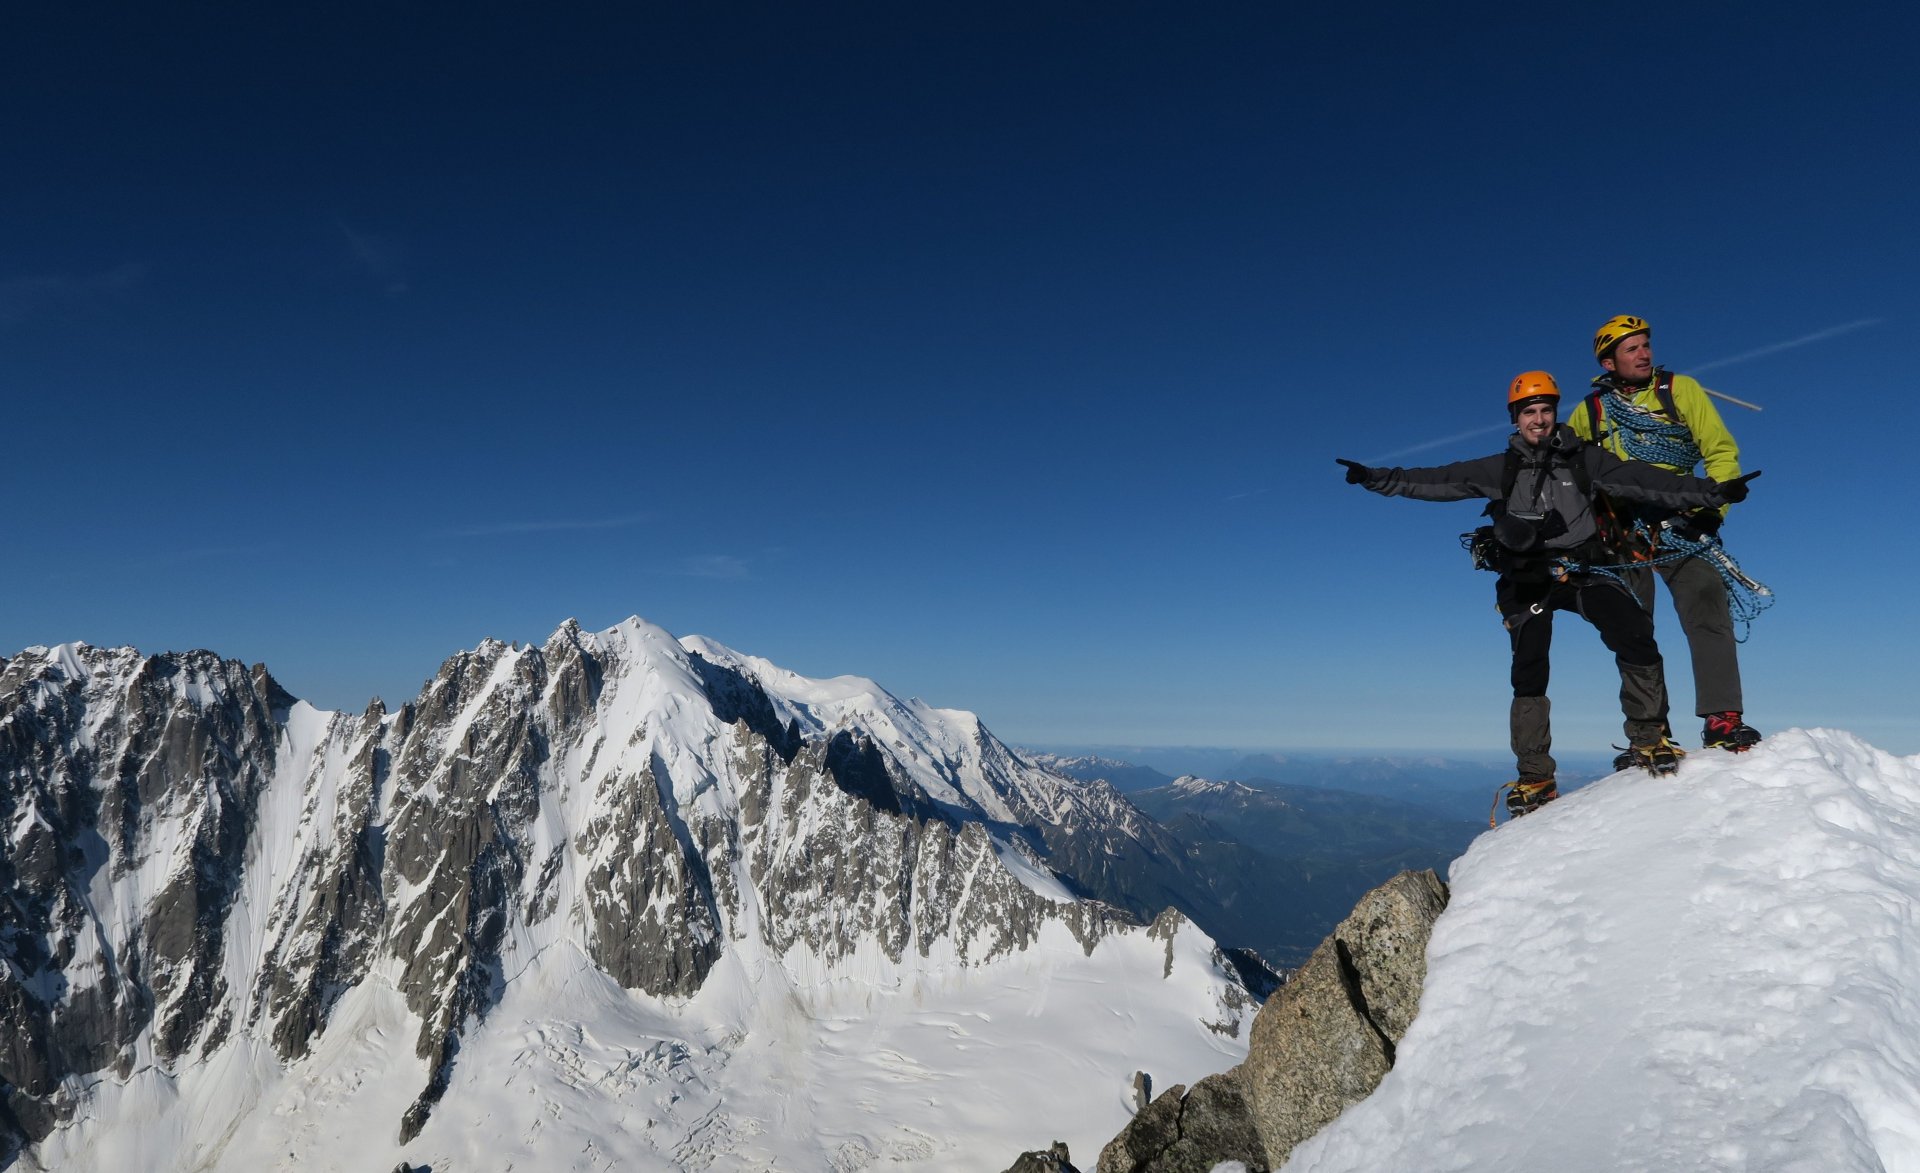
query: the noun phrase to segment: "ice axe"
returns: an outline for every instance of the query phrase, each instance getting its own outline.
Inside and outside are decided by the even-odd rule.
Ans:
[[[1757,412],[1765,410],[1760,406],[1724,393],[1703,387],[1702,389],[1708,395]]]

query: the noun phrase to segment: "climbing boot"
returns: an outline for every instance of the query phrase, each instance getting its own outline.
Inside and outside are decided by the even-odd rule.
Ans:
[[[1641,768],[1654,775],[1669,775],[1677,772],[1681,760],[1685,755],[1685,751],[1666,737],[1654,743],[1632,747],[1615,759],[1616,769]]]
[[[1557,785],[1553,778],[1542,780],[1519,779],[1500,788],[1505,792],[1505,804],[1510,820],[1532,812],[1558,798]]]
[[[1741,713],[1734,711],[1708,714],[1705,719],[1702,737],[1702,747],[1722,749],[1737,753],[1746,751],[1761,741],[1762,735],[1755,729],[1743,722]]]

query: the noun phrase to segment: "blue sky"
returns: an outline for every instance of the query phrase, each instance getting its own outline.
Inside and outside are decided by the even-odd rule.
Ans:
[[[487,637],[538,641],[570,615],[597,629],[633,613],[814,675],[865,674],[1026,742],[1493,748],[1504,743],[1507,655],[1484,576],[1455,547],[1475,508],[1383,500],[1344,485],[1333,457],[1435,464],[1499,448],[1505,382],[1526,367],[1585,383],[1592,329],[1619,311],[1650,318],[1660,361],[1767,408],[1727,416],[1760,480],[1725,532],[1730,548],[1780,595],[1744,650],[1750,718],[1762,728],[1839,725],[1899,754],[1920,752],[1915,611],[1912,334],[1916,316],[1912,53],[1920,18],[1892,6],[1434,7],[1298,14],[1281,5],[720,5],[571,9],[341,5],[303,14],[252,6],[42,8],[12,17],[0,60],[0,383],[5,384],[9,571],[0,582],[0,652],[74,639],[265,660],[291,691],[327,708],[409,698],[447,655]],[[1553,692],[1563,748],[1591,750],[1619,737],[1611,665],[1590,629],[1562,623]],[[1691,709],[1683,640],[1661,604],[1678,709]]]

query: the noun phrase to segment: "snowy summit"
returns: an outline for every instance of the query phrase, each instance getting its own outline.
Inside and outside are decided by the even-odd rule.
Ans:
[[[1374,1093],[1292,1154],[1287,1173],[1591,1170],[1920,1170],[1920,992],[1920,757],[1894,758],[1843,732],[1790,730],[1742,756],[1696,752],[1674,780],[1616,774],[1480,839],[1452,868],[1452,901],[1434,928],[1421,1007],[1390,1072]]]

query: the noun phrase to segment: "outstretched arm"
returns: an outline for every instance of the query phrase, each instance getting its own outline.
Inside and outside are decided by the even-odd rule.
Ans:
[[[1371,468],[1353,461],[1341,459],[1336,462],[1346,467],[1348,481],[1384,495],[1435,501],[1448,501],[1498,497],[1505,460],[1504,454],[1428,468]]]
[[[1758,472],[1724,483],[1675,473],[1646,462],[1621,460],[1605,450],[1590,447],[1593,477],[1596,484],[1611,495],[1627,500],[1658,505],[1678,510],[1719,507],[1745,498],[1748,483]]]

